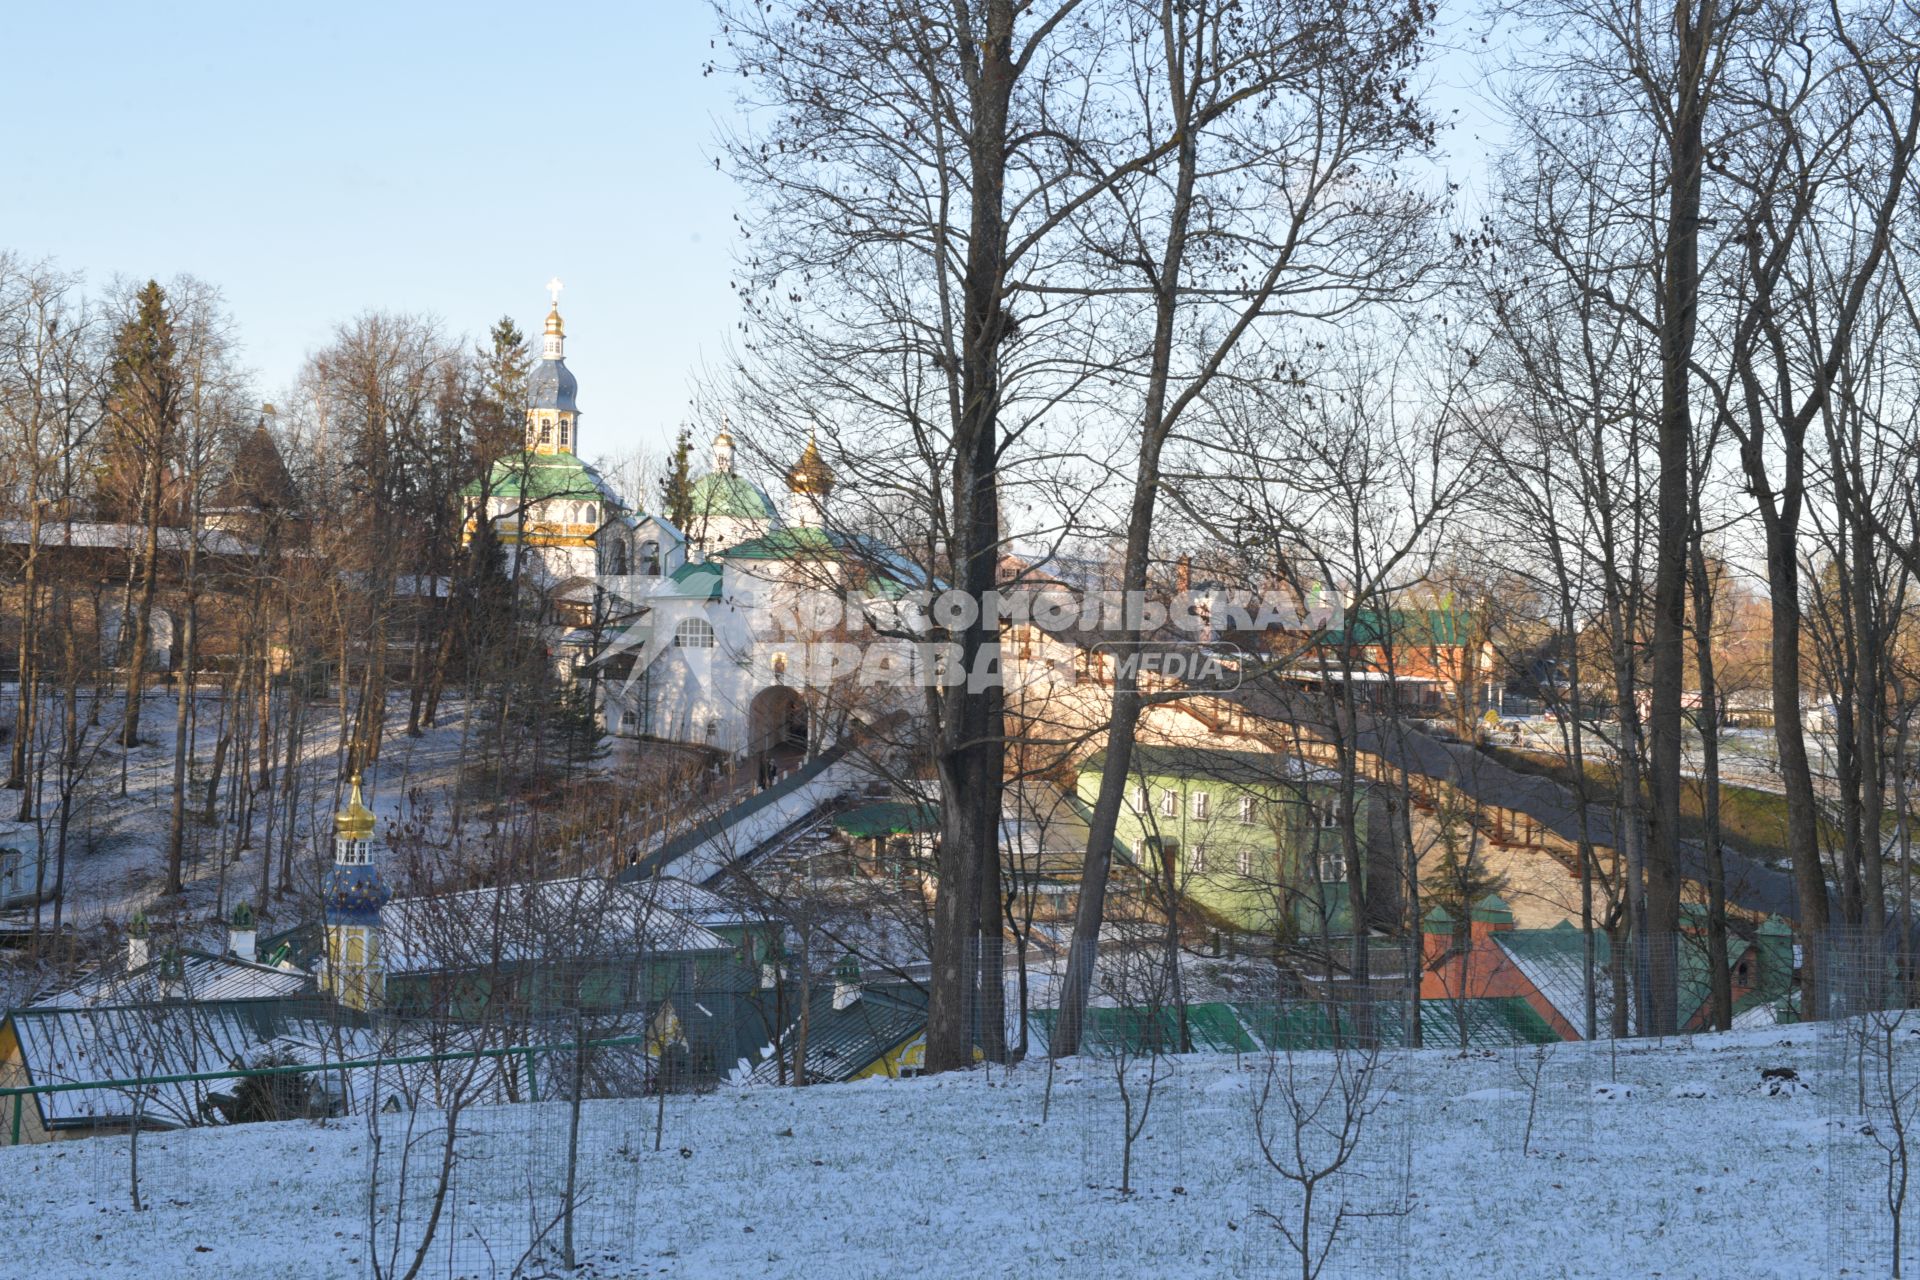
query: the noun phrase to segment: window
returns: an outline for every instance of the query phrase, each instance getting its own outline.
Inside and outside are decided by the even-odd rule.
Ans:
[[[561,418],[559,425],[559,444],[563,449],[567,447],[569,443],[569,431],[570,425],[567,419]]]
[[[367,865],[371,863],[370,845],[367,840],[341,840],[337,861],[344,865]]]
[[[1131,804],[1134,811],[1138,814],[1144,815],[1148,809],[1148,800],[1147,791],[1144,786],[1137,786],[1133,789]]]
[[[686,618],[677,624],[674,637],[674,646],[684,648],[709,649],[715,646],[715,633],[710,623],[701,618]]]
[[[541,418],[539,440],[543,444],[551,443],[552,438],[552,420],[547,418]]]
[[[1347,880],[1347,867],[1344,851],[1336,849],[1331,851],[1322,851],[1319,856],[1319,880],[1323,883],[1341,883]]]
[[[1187,861],[1190,872],[1197,875],[1205,874],[1207,870],[1207,847],[1203,844],[1194,844],[1191,848]]]
[[[1165,789],[1162,794],[1161,801],[1161,812],[1163,816],[1170,818],[1178,816],[1178,796],[1172,789]]]
[[[1196,821],[1207,821],[1210,817],[1210,793],[1202,791],[1191,792],[1190,801],[1190,811],[1192,819]]]
[[[1341,804],[1336,796],[1317,798],[1311,804],[1315,825],[1321,829],[1330,830],[1339,829],[1341,825]]]
[[[1257,819],[1257,806],[1255,798],[1251,796],[1241,796],[1239,800],[1239,822],[1244,825],[1253,825]]]
[[[1253,873],[1253,854],[1251,849],[1243,848],[1238,851],[1237,862],[1238,874],[1243,877],[1250,877]]]
[[[598,513],[596,504],[589,503],[584,506],[584,516],[583,523],[591,525],[598,523]]]

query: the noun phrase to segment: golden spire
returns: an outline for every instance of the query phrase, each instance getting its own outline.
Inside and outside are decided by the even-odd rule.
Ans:
[[[363,802],[361,788],[361,774],[356,771],[351,778],[351,795],[346,807],[336,815],[336,827],[338,836],[343,839],[360,840],[372,838],[376,823],[376,816]]]
[[[809,441],[800,459],[787,474],[788,487],[795,492],[816,495],[826,495],[834,485],[834,475],[820,455],[815,438],[811,431]]]
[[[563,355],[564,326],[558,307],[558,297],[564,286],[556,276],[548,282],[547,287],[552,298],[551,308],[545,322],[543,349],[543,358],[550,360],[562,359]]]

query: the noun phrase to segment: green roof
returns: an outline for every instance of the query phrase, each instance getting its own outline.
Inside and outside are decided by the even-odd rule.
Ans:
[[[1194,1003],[1186,1007],[1188,1037],[1196,1052],[1232,1053],[1331,1049],[1354,1040],[1358,1010],[1350,1004],[1303,1000]],[[1424,1040],[1430,1044],[1458,1043],[1460,1007],[1464,1003],[1470,1045],[1485,1048],[1556,1042],[1560,1038],[1523,997],[1422,1000],[1421,1017]],[[1094,1007],[1087,1009],[1086,1053],[1099,1054],[1124,1046],[1128,1053],[1141,1053],[1157,1044],[1164,1053],[1178,1047],[1177,1011],[1171,1007]],[[1406,1044],[1407,1006],[1393,1000],[1372,1006],[1373,1024],[1384,1046],[1393,1047]],[[1038,1008],[1029,1015],[1045,1035],[1051,1032],[1057,1012]]]
[[[1409,610],[1395,609],[1390,611],[1360,610],[1347,615],[1346,626],[1328,628],[1325,636],[1330,642],[1360,645],[1378,645],[1386,642],[1390,634],[1398,644],[1456,646],[1470,643],[1474,617],[1469,613],[1452,609]]]
[[[669,576],[671,589],[659,593],[659,598],[717,599],[720,595],[723,576],[721,568],[715,564],[703,562],[682,565]]]
[[[1153,778],[1172,777],[1232,783],[1274,785],[1307,781],[1332,782],[1338,779],[1332,771],[1302,762],[1295,757],[1274,753],[1198,747],[1177,747],[1135,744],[1130,757],[1130,773]],[[1099,772],[1105,767],[1106,751],[1097,752],[1081,766],[1081,772]]]
[[[836,829],[855,838],[870,838],[898,834],[938,831],[940,816],[937,806],[918,802],[900,802],[888,801],[861,806],[843,814],[833,822]]]
[[[484,492],[495,497],[533,501],[553,498],[604,501],[616,507],[624,506],[608,483],[589,465],[572,453],[562,452],[553,454],[523,454],[504,457],[493,463],[486,485],[476,481],[463,490],[463,496],[478,497]]]
[[[723,517],[757,519],[772,519],[775,513],[774,505],[764,492],[743,478],[731,472],[711,472],[696,481],[691,489],[690,508],[694,520],[704,517]]]
[[[1514,919],[1510,906],[1496,895],[1487,895],[1475,903],[1471,912],[1471,920],[1478,922],[1511,924]],[[1454,916],[1442,906],[1436,906],[1424,916],[1424,923],[1451,927],[1454,923]],[[1558,928],[1571,928],[1569,922],[1563,920]],[[1502,932],[1502,937],[1512,937],[1511,933]],[[1552,932],[1548,931],[1524,931],[1529,932]]]
[[[837,554],[856,545],[851,539],[822,528],[806,526],[784,528],[727,549],[723,554],[730,559],[787,559],[802,556],[815,556]]]
[[[1581,929],[1564,920],[1550,929],[1501,930],[1492,937],[1521,967],[1538,990],[1577,1027],[1584,996],[1584,938]],[[1752,948],[1759,964],[1751,992],[1736,1001],[1735,1012],[1780,999],[1790,991],[1792,971],[1792,937],[1765,928],[1764,924],[1751,944],[1737,936],[1728,936],[1729,963],[1737,963]],[[1705,935],[1682,934],[1677,945],[1677,1000],[1683,1025],[1709,1002],[1711,987]],[[1604,976],[1611,958],[1609,937],[1598,929],[1593,934],[1595,971]],[[1602,990],[1602,1005],[1608,1003],[1606,991]]]

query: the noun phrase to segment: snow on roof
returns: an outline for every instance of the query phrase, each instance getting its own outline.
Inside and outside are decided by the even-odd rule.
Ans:
[[[217,956],[193,950],[175,952],[180,966],[170,982],[165,973],[167,958],[157,958],[135,969],[103,968],[68,987],[33,1001],[29,1007],[40,1009],[68,1009],[107,1004],[137,1004],[173,998],[199,1002],[281,999],[300,994],[311,986],[310,976],[299,971],[247,962],[230,955]]]
[[[737,905],[714,891],[689,881],[673,877],[660,877],[636,882],[631,886],[649,895],[659,908],[704,927],[721,927],[751,923],[755,918]]]
[[[83,521],[74,522],[43,520],[39,533],[39,545],[45,547],[99,548],[130,550],[145,546],[146,529],[135,524]],[[214,555],[250,556],[257,552],[253,545],[224,530],[208,528],[196,531],[175,527],[163,527],[158,530],[158,545],[162,552],[181,553],[196,539],[201,550]],[[27,544],[31,534],[31,522],[17,519],[0,521],[0,541],[18,545]]]
[[[1582,932],[1565,921],[1551,930],[1496,930],[1490,935],[1500,949],[1541,996],[1575,1031],[1586,1032],[1584,938]],[[1605,979],[1609,955],[1607,935],[1595,932],[1595,1031],[1610,1025],[1612,998],[1611,983]]]
[[[381,912],[382,949],[387,974],[425,973],[533,962],[550,962],[664,952],[730,951],[731,944],[701,925],[675,913],[651,887],[655,882],[616,883],[591,876],[479,888],[440,896],[394,899]]]
[[[863,988],[857,985],[819,984],[811,991],[805,1054],[806,1073],[810,1081],[844,1081],[873,1065],[889,1052],[923,1032],[926,1024],[925,996],[906,983]],[[746,1083],[775,1084],[791,1077],[791,1049],[782,1047],[785,1063],[771,1055],[765,1057],[746,1075]]]
[[[120,1080],[223,1071],[255,1063],[272,1049],[302,1044],[307,1052],[294,1055],[310,1061],[368,1056],[374,1047],[363,1030],[341,1023],[324,1003],[244,1001],[18,1009],[10,1013],[27,1077],[23,1084],[42,1085]],[[66,1090],[33,1095],[47,1126],[102,1123],[131,1117],[140,1091],[143,1122],[161,1128],[194,1123],[207,1092],[232,1088],[232,1081],[200,1081]]]

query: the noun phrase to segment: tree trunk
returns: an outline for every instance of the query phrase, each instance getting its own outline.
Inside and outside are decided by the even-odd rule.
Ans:
[[[120,742],[125,749],[138,745],[153,602],[157,589],[162,461],[156,456],[149,461],[143,492],[143,513],[145,529],[145,542],[137,608],[135,612],[135,637],[128,660],[127,699]]]
[[[1729,1030],[1732,1024],[1732,993],[1728,949],[1724,855],[1721,842],[1718,700],[1713,642],[1714,614],[1713,591],[1701,542],[1703,532],[1696,511],[1691,531],[1695,650],[1700,689],[1698,714],[1702,744],[1703,839],[1707,879],[1707,948],[1712,1026],[1718,1030]]]
[[[1717,38],[1716,0],[1691,0],[1676,13],[1676,78],[1667,156],[1669,197],[1659,329],[1662,378],[1658,446],[1657,523],[1649,715],[1651,807],[1645,863],[1645,935],[1635,953],[1645,955],[1648,968],[1643,985],[1650,1007],[1642,1012],[1643,1029],[1662,1035],[1677,1031],[1677,936],[1679,931],[1682,716],[1687,565],[1694,503],[1690,393],[1699,281],[1698,246],[1710,49]]]
[[[976,1033],[994,1059],[1004,1059],[1004,1014],[989,1022],[987,1014],[1004,1004],[1002,975],[996,970],[989,984],[981,974],[980,949],[991,926],[993,951],[999,951],[998,834],[1004,777],[1003,703],[998,680],[998,620],[981,609],[959,635],[960,682],[941,691],[940,744],[936,763],[942,794],[941,839],[932,937],[926,1070],[931,1073],[971,1065]],[[970,25],[959,25],[972,107],[967,153],[972,192],[968,246],[962,281],[961,399],[953,439],[951,564],[956,587],[983,607],[997,586],[1000,549],[997,468],[999,447],[1000,351],[1009,320],[1003,305],[1006,242],[1004,202],[1009,108],[1017,68],[1013,60],[1013,7],[1009,0],[986,0],[984,40],[974,41]],[[990,661],[994,676],[978,689],[970,684]]]

